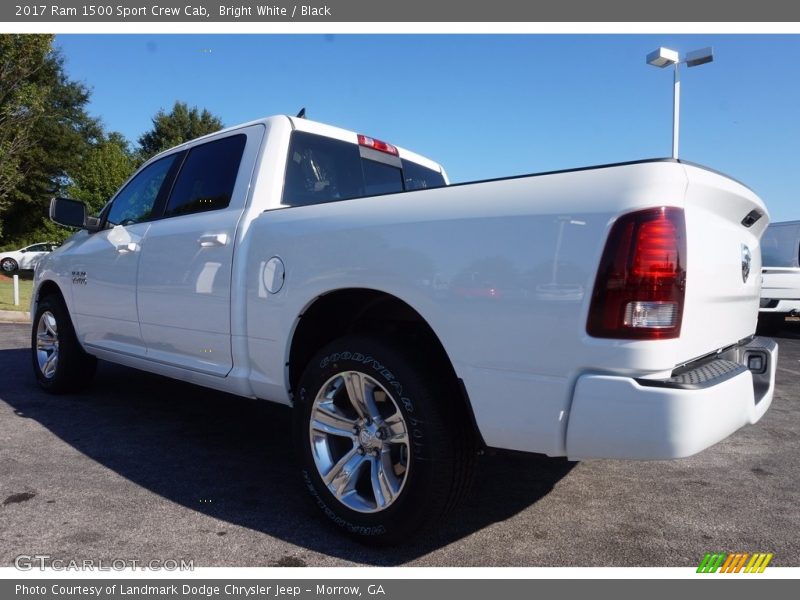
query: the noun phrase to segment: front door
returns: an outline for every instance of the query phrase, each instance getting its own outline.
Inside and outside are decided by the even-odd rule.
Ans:
[[[137,272],[141,253],[141,244],[151,224],[152,211],[173,166],[176,155],[170,155],[147,166],[132,178],[115,197],[105,216],[106,228],[98,232],[79,236],[68,250],[71,264],[71,280],[76,331],[84,344],[128,354],[143,355],[145,350],[140,331],[136,299]]]

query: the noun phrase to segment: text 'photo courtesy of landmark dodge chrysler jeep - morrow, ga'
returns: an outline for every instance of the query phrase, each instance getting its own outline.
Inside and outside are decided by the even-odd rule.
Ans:
[[[772,340],[754,337],[759,306],[761,259],[759,239],[769,220],[763,202],[745,186],[707,169],[668,158],[453,185],[437,163],[379,140],[300,118],[277,116],[227,129],[179,146],[150,159],[126,182],[97,217],[87,217],[83,203],[57,198],[50,205],[53,220],[82,229],[37,265],[33,294],[32,361],[38,382],[53,393],[74,390],[91,379],[96,357],[231,393],[294,406],[296,449],[306,487],[327,518],[357,537],[378,543],[392,543],[443,517],[467,491],[475,456],[484,447],[575,458],[669,459],[695,454],[763,416],[772,401],[778,347]]]

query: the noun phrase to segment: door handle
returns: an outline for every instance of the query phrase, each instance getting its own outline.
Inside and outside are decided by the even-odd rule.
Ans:
[[[228,235],[225,233],[220,233],[218,234],[210,234],[201,236],[198,240],[199,245],[204,248],[218,246],[225,246],[228,241]]]
[[[116,248],[117,252],[121,254],[125,254],[134,252],[138,251],[140,247],[137,243],[132,242],[130,243],[117,245]]]

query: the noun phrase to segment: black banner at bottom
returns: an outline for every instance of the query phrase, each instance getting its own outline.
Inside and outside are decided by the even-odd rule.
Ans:
[[[122,580],[100,579],[95,580],[55,579],[0,580],[0,599],[59,600],[113,599],[144,600],[181,600],[205,598],[211,600],[259,600],[297,598],[303,600],[352,600],[359,598],[382,600],[418,600],[432,598],[467,600],[531,600],[537,598],[600,598],[615,597],[666,600],[699,598],[708,599],[710,593],[728,600],[768,595],[770,599],[795,597],[797,582],[789,579],[725,578],[711,575],[689,579],[667,580],[640,579],[632,580],[600,580],[578,579],[567,580],[525,579],[476,580],[472,579],[445,580],[439,579],[315,579],[207,580],[144,579]]]

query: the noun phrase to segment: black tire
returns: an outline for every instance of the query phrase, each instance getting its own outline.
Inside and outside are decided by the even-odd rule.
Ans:
[[[18,265],[17,261],[9,257],[5,257],[0,262],[0,268],[2,272],[9,273],[15,273],[18,269]]]
[[[68,393],[82,388],[90,383],[96,368],[96,358],[86,353],[78,341],[67,309],[61,297],[57,295],[49,295],[39,300],[33,320],[31,342],[32,366],[39,385],[45,390],[54,394]],[[52,355],[55,351],[55,364],[46,362]]]
[[[454,386],[441,383],[442,375],[414,353],[369,337],[347,336],[327,345],[311,360],[299,382],[294,413],[294,437],[304,483],[316,504],[333,523],[362,542],[380,545],[397,543],[410,536],[427,524],[439,522],[468,491],[476,453],[474,438],[467,430],[467,420],[453,400]],[[338,390],[320,402],[334,402],[340,415],[358,418],[343,379],[357,373],[354,379],[376,384],[372,407],[380,406],[381,417],[361,425],[365,431],[384,418],[384,424],[393,423],[392,428],[381,428],[364,444],[361,432],[349,439],[315,431],[315,440],[326,439],[326,447],[338,447],[342,457],[312,447],[311,414],[320,416],[321,405],[315,402],[325,388]],[[366,466],[353,468],[359,475],[353,477],[344,469],[347,480],[358,481],[347,500],[339,500],[332,490],[336,485],[336,479],[328,486],[323,480],[323,470],[316,461],[332,457],[334,465],[349,452],[359,452]],[[402,483],[394,498],[383,507],[378,508],[378,492],[373,484],[376,478],[374,469],[386,468],[392,462],[389,478]],[[408,445],[392,441],[401,428],[395,412],[401,415],[407,434]],[[374,502],[373,512],[364,512],[345,504],[366,501],[371,507],[370,496]],[[379,493],[389,498],[395,490],[387,484]],[[380,449],[369,445],[379,438]],[[337,376],[344,382],[337,386]]]

